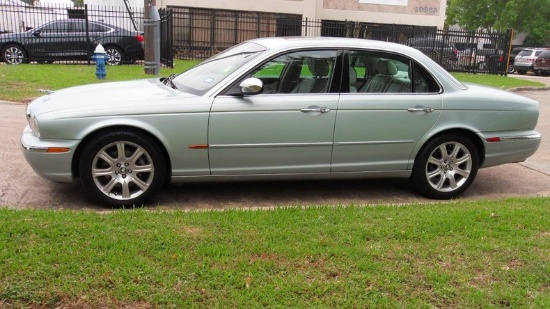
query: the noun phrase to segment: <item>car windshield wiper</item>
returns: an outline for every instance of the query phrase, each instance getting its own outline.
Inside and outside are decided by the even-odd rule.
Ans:
[[[245,52],[241,52],[217,58],[210,58],[208,61],[208,59],[199,64],[200,65],[224,59],[236,56],[247,55],[258,53],[257,51],[243,51]]]
[[[178,89],[173,80],[177,75],[176,74],[172,74],[160,80],[162,81],[164,85],[169,85],[170,87],[174,89]]]

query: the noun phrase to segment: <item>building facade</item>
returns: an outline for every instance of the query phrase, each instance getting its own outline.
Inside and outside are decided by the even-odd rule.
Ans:
[[[156,0],[156,7],[188,7],[214,9],[263,12],[300,15],[305,19],[316,20],[348,20],[361,22],[409,25],[443,27],[445,19],[446,0],[267,0],[229,0],[225,1],[215,0]],[[138,0],[130,0],[134,3],[142,2]]]

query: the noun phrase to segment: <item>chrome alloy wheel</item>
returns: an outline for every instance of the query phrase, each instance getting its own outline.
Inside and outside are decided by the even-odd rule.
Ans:
[[[14,45],[10,45],[12,46],[9,46],[5,49],[3,54],[5,62],[9,64],[20,64],[24,62],[25,60],[25,56],[24,51],[19,47]]]
[[[118,65],[122,63],[122,53],[118,48],[112,47],[107,47],[105,50],[108,57],[107,62],[105,62],[109,65]]]
[[[109,144],[102,148],[95,156],[93,160],[91,173],[95,184],[100,191],[110,198],[118,200],[127,200],[135,198],[146,192],[153,182],[155,171],[155,167],[152,159],[148,152],[142,147],[137,144],[126,141],[118,141]]]
[[[472,156],[467,147],[460,143],[456,142],[446,142],[433,150],[427,161],[425,171],[427,179],[432,188],[440,192],[451,192],[456,190],[466,183],[472,171],[473,161]]]

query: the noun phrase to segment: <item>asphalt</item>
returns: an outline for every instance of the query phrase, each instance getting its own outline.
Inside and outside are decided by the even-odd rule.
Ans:
[[[359,204],[394,204],[432,202],[420,196],[414,191],[407,180],[390,180],[322,181],[294,182],[217,184],[192,184],[181,186],[170,186],[162,190],[155,198],[155,204],[148,207],[159,209],[182,209],[186,210],[238,208],[247,207],[275,207],[279,205],[312,205],[327,204],[336,205]],[[23,158],[19,139],[21,132],[26,124],[24,103],[0,101],[0,157],[3,163],[0,175],[0,207],[19,209],[27,208],[50,209],[80,209],[105,210],[102,205],[90,200],[80,184],[60,184],[47,181],[36,175]],[[550,138],[550,92],[550,86],[543,89],[523,89],[517,93],[539,101],[541,112],[537,130],[544,135],[539,150],[524,162],[504,165],[480,170],[474,183],[460,199],[489,199],[497,201],[501,198],[523,196],[550,196]],[[550,77],[522,76],[518,77],[550,83]]]

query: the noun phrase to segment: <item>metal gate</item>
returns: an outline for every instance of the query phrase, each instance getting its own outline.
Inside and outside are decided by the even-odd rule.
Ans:
[[[173,38],[172,31],[173,27],[172,18],[172,9],[159,9],[160,20],[160,31],[161,35],[160,42],[160,60],[161,64],[167,67],[172,68],[175,66],[173,60],[174,56],[173,47]]]

